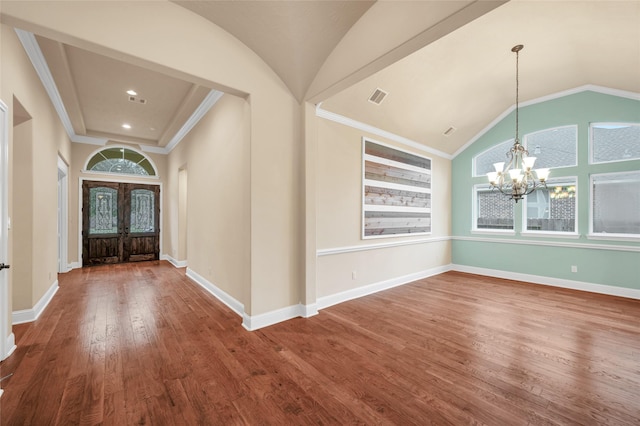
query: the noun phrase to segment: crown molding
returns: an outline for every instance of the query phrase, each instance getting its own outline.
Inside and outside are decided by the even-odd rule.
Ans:
[[[15,31],[23,47],[43,85],[56,111],[67,134],[72,142],[99,145],[106,145],[107,139],[78,135],[74,131],[71,121],[65,108],[63,102],[48,65],[33,33],[16,28]]]
[[[16,28],[15,31],[23,47],[43,85],[54,107],[71,142],[101,146],[105,146],[109,139],[81,135],[77,135],[74,130],[72,124],[45,58],[33,33]],[[203,101],[165,147],[157,147],[140,145],[142,151],[159,154],[169,154],[199,121],[225,93],[212,89]]]
[[[225,93],[212,89],[201,103],[189,118],[163,149],[165,154],[167,154],[172,151],[202,118],[218,101]]]
[[[636,100],[640,100],[640,93],[638,93],[588,84],[552,94],[530,100],[519,104],[520,107],[525,107],[548,101],[553,100],[583,92],[588,91]],[[515,103],[497,117],[454,153],[452,158],[456,157],[470,146],[496,125],[513,111],[515,110]]]
[[[453,157],[445,152],[431,148],[420,143],[396,134],[356,120],[325,110],[321,108],[322,103],[316,104],[316,116],[322,118],[360,130],[388,139],[399,143],[403,145],[447,159],[451,160]]]

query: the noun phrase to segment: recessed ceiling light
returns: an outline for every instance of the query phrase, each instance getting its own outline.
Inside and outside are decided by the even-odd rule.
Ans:
[[[129,91],[128,89],[126,93],[132,96],[136,96],[137,94],[137,92],[135,91],[130,89]]]
[[[126,129],[131,129],[131,125],[126,123],[121,125],[123,126],[122,127]]]

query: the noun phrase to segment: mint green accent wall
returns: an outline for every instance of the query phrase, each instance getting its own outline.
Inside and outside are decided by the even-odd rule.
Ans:
[[[466,241],[454,240],[452,246],[452,258],[455,264],[526,274],[635,289],[640,289],[640,252],[633,252],[562,247],[518,245],[501,243],[493,243],[481,241]],[[570,269],[573,265],[577,266],[577,272],[573,273]]]
[[[504,244],[509,240],[520,243],[528,241],[560,241],[564,243],[591,245],[608,245],[640,247],[640,240],[624,241],[586,239],[589,232],[589,209],[590,197],[589,178],[591,174],[640,170],[640,160],[593,165],[589,165],[589,123],[594,122],[640,122],[640,101],[591,91],[579,93],[520,108],[520,139],[526,134],[545,129],[569,125],[578,125],[578,166],[552,169],[550,178],[569,176],[577,176],[578,227],[579,239],[521,235],[523,202],[517,204],[515,214],[515,235],[501,235],[472,233],[473,218],[472,193],[474,185],[487,183],[486,177],[472,177],[472,158],[492,146],[514,137],[515,129],[515,112],[510,114],[499,122],[465,150],[456,156],[452,162],[452,233],[454,240],[452,246],[452,262],[456,264],[600,284],[640,289],[640,251],[605,250],[589,248],[557,247],[521,244]],[[455,236],[487,239],[500,238],[502,243],[455,240]],[[578,273],[571,273],[571,265],[578,265]]]

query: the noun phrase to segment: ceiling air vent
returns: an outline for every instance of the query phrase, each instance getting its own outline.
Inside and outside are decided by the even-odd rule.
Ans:
[[[131,94],[128,98],[129,101],[132,102],[136,103],[145,104],[147,103],[147,100],[135,96],[131,96]]]
[[[377,88],[369,98],[368,101],[373,103],[377,105],[380,105],[384,99],[385,99],[388,94],[388,92],[386,92],[379,88]]]
[[[451,126],[442,134],[445,136],[449,136],[454,133],[457,129],[455,127]]]

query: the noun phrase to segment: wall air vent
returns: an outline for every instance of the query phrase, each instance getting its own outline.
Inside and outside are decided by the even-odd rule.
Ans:
[[[128,96],[128,100],[131,102],[143,104],[147,104],[147,100],[134,96],[130,96],[132,95]]]
[[[386,92],[379,88],[377,88],[372,94],[369,98],[368,101],[377,105],[380,105],[384,99],[385,99],[388,94],[388,92]]]

